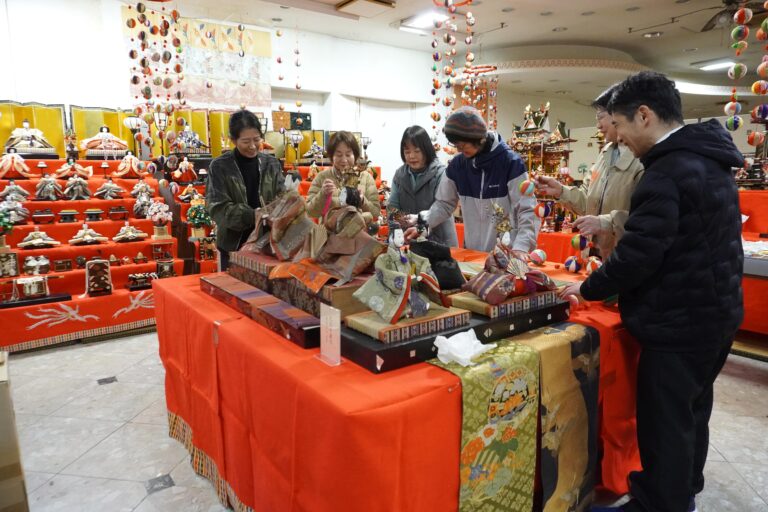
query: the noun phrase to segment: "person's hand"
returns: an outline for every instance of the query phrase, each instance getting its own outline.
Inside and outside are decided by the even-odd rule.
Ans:
[[[404,231],[404,236],[406,241],[411,240],[417,239],[419,235],[418,230],[415,226],[411,226],[413,227],[410,227]]]
[[[554,178],[540,175],[536,176],[535,183],[536,190],[542,194],[551,196],[558,199],[562,193],[563,185]]]
[[[592,236],[598,234],[602,230],[601,225],[601,221],[599,217],[591,215],[586,215],[580,217],[576,219],[574,223],[574,227],[578,228],[579,232],[583,235],[588,236]]]
[[[417,283],[418,282],[419,282],[423,280],[423,277],[420,275],[416,276]]]
[[[404,216],[404,219],[406,223],[410,226],[411,226],[415,225],[419,217],[415,214],[409,214]]]
[[[558,296],[564,299],[570,296],[574,296],[578,299],[580,296],[580,292],[581,282],[574,282],[566,285],[560,288],[558,292]]]
[[[529,262],[530,258],[529,253],[519,250],[512,250],[511,252],[512,256],[516,258],[525,262]]]
[[[322,185],[322,190],[323,194],[327,196],[331,195],[336,191],[336,187],[335,183],[331,180],[329,179],[325,179]]]

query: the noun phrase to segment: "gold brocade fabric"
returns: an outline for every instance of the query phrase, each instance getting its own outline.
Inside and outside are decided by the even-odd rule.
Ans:
[[[539,356],[535,349],[515,343],[503,343],[497,348],[478,357],[476,366],[462,367],[456,363],[444,364],[435,359],[430,362],[456,374],[462,380],[463,420],[459,471],[460,475],[459,511],[464,512],[482,512],[491,511],[526,512],[532,510],[536,459],[536,432],[538,413]]]

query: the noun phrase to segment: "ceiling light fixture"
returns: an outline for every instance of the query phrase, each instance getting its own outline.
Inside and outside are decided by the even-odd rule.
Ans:
[[[279,23],[283,21],[283,19],[278,17],[275,17],[271,18],[271,20],[272,22]]]
[[[728,68],[735,64],[735,62],[729,59],[717,59],[713,60],[708,60],[691,63],[691,66],[695,67],[703,71],[712,71],[724,69]]]
[[[553,12],[551,11],[545,11],[540,13],[541,16],[549,16],[553,14]]]
[[[425,30],[412,28],[413,27],[400,26],[399,29],[400,30],[404,32],[411,33],[421,36],[427,36],[427,32],[423,31]]]
[[[567,27],[565,27],[559,26],[561,27],[556,27],[551,30],[554,32],[563,32],[568,30]]]
[[[400,21],[400,29],[404,31],[404,27],[414,29],[428,29],[433,27],[435,21],[443,22],[449,19],[448,16],[435,12],[430,11],[404,19]]]
[[[643,37],[649,39],[661,37],[660,36],[664,33],[660,31],[655,31],[653,32],[647,32],[643,34]]]
[[[689,53],[693,52],[698,51],[698,48],[692,47],[694,48],[685,48],[683,51],[687,53]]]
[[[688,2],[691,0],[675,0],[675,3],[678,4],[683,4]]]
[[[595,14],[595,11],[587,11],[580,14],[583,16],[590,16]]]
[[[638,6],[627,7],[626,10],[628,12],[633,12],[638,10],[641,8]]]
[[[513,7],[506,7],[501,10],[501,11],[505,13],[513,12],[516,9]]]

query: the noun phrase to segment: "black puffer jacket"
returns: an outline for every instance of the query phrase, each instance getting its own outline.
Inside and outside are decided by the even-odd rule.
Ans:
[[[715,119],[707,122],[686,126],[652,148],[642,159],[646,171],[634,192],[624,235],[607,261],[582,284],[581,293],[586,300],[604,299],[618,292],[621,315],[624,324],[643,346],[659,350],[692,351],[713,348],[731,340],[743,318],[742,289],[743,255],[741,241],[741,222],[737,189],[730,168],[742,165],[744,159],[733,143],[731,137]]]

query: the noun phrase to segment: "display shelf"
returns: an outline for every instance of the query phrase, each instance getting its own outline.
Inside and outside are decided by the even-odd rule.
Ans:
[[[77,222],[69,223],[33,224],[29,223],[14,226],[13,232],[6,236],[7,243],[20,251],[26,251],[26,249],[19,248],[18,244],[31,232],[37,228],[64,245],[81,229],[84,222],[101,235],[112,239],[127,222],[132,226],[151,236],[153,235],[153,224],[151,220],[130,218],[124,221],[120,220],[116,221],[107,220],[88,222],[80,219],[81,215]]]

